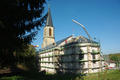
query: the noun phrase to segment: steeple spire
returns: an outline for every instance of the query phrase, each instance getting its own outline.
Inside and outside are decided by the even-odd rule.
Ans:
[[[44,27],[43,38],[42,48],[48,47],[47,46],[52,44],[55,43],[54,33],[54,29],[52,21],[51,13],[50,12],[50,8],[48,6],[48,12],[47,17],[46,26]]]
[[[46,26],[49,26],[53,27],[52,19],[51,15],[50,8],[48,8],[48,12],[47,17]]]

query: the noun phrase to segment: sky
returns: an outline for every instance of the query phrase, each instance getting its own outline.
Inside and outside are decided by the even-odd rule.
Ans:
[[[88,37],[83,29],[78,25],[73,22],[72,23],[72,18],[73,19],[79,22],[84,25],[88,32],[94,41],[94,38],[96,38],[95,40],[99,42],[100,40],[101,46],[101,50],[103,53],[104,54],[115,53],[120,52],[120,0],[50,0],[46,2],[49,3],[50,6],[53,23],[55,30],[55,41],[57,41],[67,37],[73,34],[75,35],[73,36],[80,36],[80,35],[84,36],[88,38]],[[37,50],[41,48],[41,45],[43,41],[43,26],[39,31],[39,32],[36,37],[36,41],[35,39],[32,43],[34,45],[39,45],[39,47],[37,49]],[[46,8],[44,12],[47,12],[48,8],[46,4]]]

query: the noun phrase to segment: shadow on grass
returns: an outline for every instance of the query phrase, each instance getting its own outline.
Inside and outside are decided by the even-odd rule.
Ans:
[[[71,73],[67,74],[69,73],[64,74],[60,73],[62,74],[46,74],[42,72],[28,71],[29,72],[25,72],[20,76],[22,76],[26,79],[24,80],[75,80],[76,78],[76,77],[80,79],[81,77],[75,74],[69,74]]]
[[[120,71],[116,70],[110,70],[106,72],[107,71],[105,71],[101,73],[96,73],[90,74],[86,76],[83,75],[83,76],[79,74],[73,74],[69,73],[63,74],[64,73],[54,74],[47,74],[44,72],[39,72],[32,70],[27,71],[18,69],[13,69],[13,72],[10,73],[0,74],[0,78],[1,76],[2,78],[1,77],[0,80],[120,80],[119,75],[120,77]]]
[[[18,69],[12,69],[14,70],[10,73],[0,74],[0,78],[1,76],[0,80],[76,80],[76,76],[79,80],[81,78],[80,75],[72,74],[68,73],[64,74],[63,73],[55,74],[47,74],[44,72],[39,72],[31,70],[30,71],[26,71]]]

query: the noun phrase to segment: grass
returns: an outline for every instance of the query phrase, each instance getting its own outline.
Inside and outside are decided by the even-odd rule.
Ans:
[[[103,72],[99,73],[89,74],[89,75],[84,77],[84,80],[120,80],[120,76],[119,78],[120,74],[120,71],[118,70],[106,70]]]
[[[108,72],[107,76],[106,77],[107,79],[112,80],[120,80],[120,71],[116,70],[114,71],[112,71]]]
[[[0,80],[23,80],[25,79],[21,76],[12,76],[10,77],[4,77],[0,78]]]
[[[6,77],[5,76],[1,78],[0,79],[0,80],[116,80],[120,80],[120,71],[116,70],[109,70],[99,73],[88,74],[87,76],[82,77],[82,79],[81,78],[81,76],[80,75],[66,74],[46,74],[30,71],[24,71],[20,73],[22,74],[18,75],[14,75]]]

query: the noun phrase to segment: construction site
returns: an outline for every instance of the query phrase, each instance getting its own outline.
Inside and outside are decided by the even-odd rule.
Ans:
[[[83,25],[78,22],[74,20],[71,20],[75,23],[82,27],[86,33],[88,37],[89,38],[87,38],[83,36],[79,36],[75,37],[72,35],[65,38],[56,42],[55,41],[54,33],[54,29],[52,21],[51,12],[50,14],[50,9],[48,9],[48,13],[46,25],[44,28],[43,37],[43,42],[42,47],[39,51],[39,66],[40,66],[39,70],[41,71],[45,71],[49,73],[60,73],[58,72],[67,73],[90,73],[101,72],[104,67],[104,60],[102,56],[101,55],[100,43],[92,40],[92,39]]]

